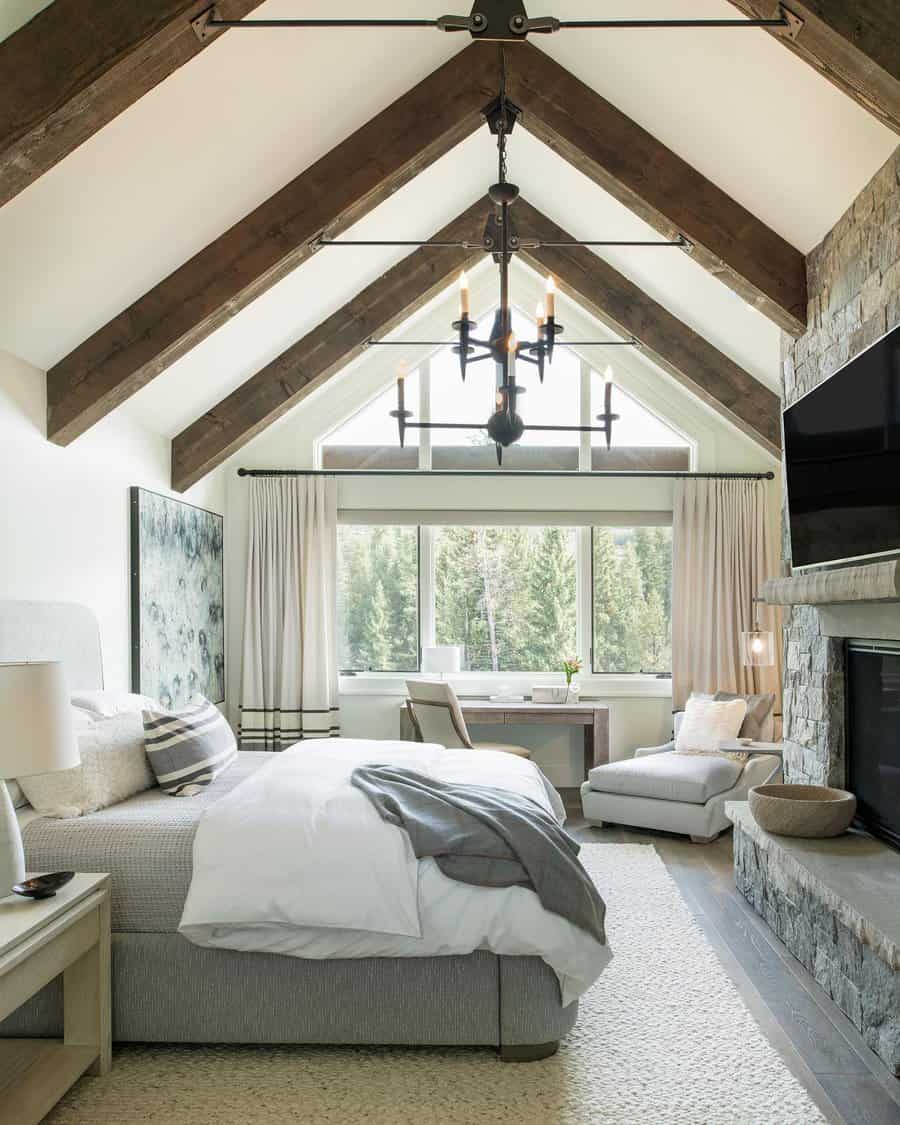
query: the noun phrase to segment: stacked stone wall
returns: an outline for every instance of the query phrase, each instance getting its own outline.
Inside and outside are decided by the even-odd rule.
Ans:
[[[809,294],[808,331],[799,339],[784,334],[782,348],[784,403],[788,406],[826,379],[900,322],[900,147],[807,260]],[[787,779],[802,783],[844,785],[845,779],[845,686],[843,642],[822,636],[817,610],[800,606],[785,615],[784,731]],[[784,558],[789,561],[790,553],[785,534]]]

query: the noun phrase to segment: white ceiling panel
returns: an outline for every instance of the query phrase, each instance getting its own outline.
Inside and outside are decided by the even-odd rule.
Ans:
[[[42,368],[50,367],[78,344],[465,45],[463,38],[425,30],[404,32],[402,51],[391,38],[369,32],[287,31],[256,30],[227,33],[124,112],[0,210],[0,346]],[[286,15],[325,9],[293,0],[271,0],[255,11],[257,15]],[[423,6],[413,0],[388,0],[392,13],[417,15]],[[371,2],[359,0],[327,14],[371,14]]]
[[[817,245],[896,147],[898,137],[764,30],[695,30],[563,31],[537,40],[540,47],[717,184],[805,254]],[[740,13],[726,0],[606,0],[599,6],[595,0],[530,0],[529,8],[576,19],[601,18],[740,18]]]

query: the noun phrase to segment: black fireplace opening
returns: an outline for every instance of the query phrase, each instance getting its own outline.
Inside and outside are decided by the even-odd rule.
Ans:
[[[858,798],[858,820],[862,827],[900,850],[900,643],[850,641],[847,646],[848,710],[847,737],[847,785]]]

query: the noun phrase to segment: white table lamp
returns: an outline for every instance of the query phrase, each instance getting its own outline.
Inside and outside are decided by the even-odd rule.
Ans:
[[[14,884],[21,882],[25,876],[24,859],[21,835],[6,780],[75,767],[81,762],[63,666],[59,661],[0,664],[0,805],[0,896],[6,895]]]
[[[422,673],[440,673],[443,677],[443,673],[457,673],[461,671],[462,659],[462,646],[454,645],[440,645],[442,646],[424,647],[422,655]]]

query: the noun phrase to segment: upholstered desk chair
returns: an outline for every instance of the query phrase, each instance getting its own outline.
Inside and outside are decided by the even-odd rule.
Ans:
[[[455,690],[449,683],[412,680],[407,682],[408,695],[407,708],[419,741],[438,744],[448,748],[464,748],[505,752],[524,758],[531,758],[530,751],[524,747],[505,743],[483,742],[472,743]]]

